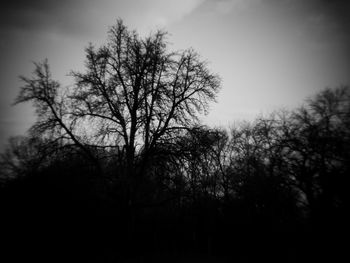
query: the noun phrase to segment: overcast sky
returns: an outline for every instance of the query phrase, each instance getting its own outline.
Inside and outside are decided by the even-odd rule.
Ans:
[[[307,97],[326,87],[332,87],[350,83],[350,1],[332,0],[171,0],[31,0],[1,0],[0,20],[0,150],[8,137],[13,135],[24,134],[35,118],[30,105],[10,106],[18,92],[20,84],[19,75],[30,76],[33,69],[32,62],[48,58],[54,78],[69,86],[73,80],[66,74],[71,70],[82,70],[84,61],[84,49],[90,42],[98,45],[104,43],[108,27],[114,24],[117,18],[121,18],[130,29],[136,29],[142,36],[157,29],[164,29],[170,33],[169,40],[172,44],[168,47],[175,50],[192,47],[210,62],[210,69],[221,76],[223,87],[218,97],[218,103],[212,105],[210,114],[203,119],[206,124],[225,126],[237,120],[251,120],[259,114],[266,114],[276,109],[297,107]]]

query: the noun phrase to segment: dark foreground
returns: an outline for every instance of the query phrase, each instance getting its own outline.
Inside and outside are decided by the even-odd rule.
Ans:
[[[321,221],[317,223],[303,222],[285,225],[270,224],[269,218],[253,218],[251,222],[243,222],[233,210],[231,215],[223,218],[208,211],[188,211],[182,215],[162,212],[158,218],[156,208],[148,216],[146,210],[136,212],[135,222],[131,224],[126,212],[121,208],[113,209],[116,204],[99,203],[95,200],[79,200],[68,195],[64,199],[52,190],[23,187],[17,185],[10,189],[2,189],[1,198],[1,252],[2,262],[164,262],[299,262],[346,262],[347,234],[345,221],[331,222]]]

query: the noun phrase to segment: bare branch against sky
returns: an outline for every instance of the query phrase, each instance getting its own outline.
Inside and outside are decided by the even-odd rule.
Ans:
[[[332,87],[350,83],[350,5],[348,1],[304,0],[191,0],[171,1],[159,0],[139,1],[135,0],[69,1],[38,0],[34,1],[10,1],[6,0],[1,3],[0,24],[1,39],[0,44],[1,67],[0,74],[0,146],[1,150],[9,135],[23,134],[33,121],[31,105],[11,107],[20,85],[18,75],[29,75],[33,67],[32,62],[48,58],[55,78],[68,86],[73,80],[66,74],[71,70],[78,70],[82,68],[84,60],[84,48],[91,42],[97,44],[104,42],[108,27],[114,24],[117,18],[122,18],[129,27],[144,35],[159,28],[167,30],[171,35],[169,39],[174,50],[192,47],[208,60],[213,71],[219,74],[223,81],[223,88],[218,98],[218,104],[213,105],[209,115],[202,119],[207,123],[213,125],[225,125],[239,119],[250,119],[259,114],[283,107],[290,108],[299,105],[303,99],[314,94],[325,87]]]

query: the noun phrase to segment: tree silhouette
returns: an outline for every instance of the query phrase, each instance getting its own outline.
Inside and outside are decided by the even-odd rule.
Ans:
[[[30,132],[32,137],[43,137],[53,143],[58,143],[62,146],[68,146],[73,145],[79,148],[83,154],[96,164],[98,164],[96,157],[91,152],[76,132],[77,128],[69,115],[69,109],[65,95],[61,88],[60,84],[52,78],[47,60],[41,63],[35,63],[35,69],[33,73],[33,78],[21,77],[21,79],[25,84],[21,89],[16,99],[14,104],[17,104],[25,102],[32,102],[35,108],[37,116],[37,122],[31,127]]]
[[[173,140],[182,131],[198,123],[198,113],[206,112],[210,101],[214,100],[220,86],[220,81],[218,76],[210,72],[206,64],[195,51],[191,49],[183,51],[171,52],[167,51],[166,32],[158,31],[143,39],[134,31],[129,31],[122,21],[118,20],[117,24],[110,28],[107,44],[97,49],[90,45],[86,50],[86,69],[84,73],[72,72],[76,82],[73,88],[64,92],[57,81],[52,80],[47,61],[41,64],[35,64],[34,78],[22,78],[26,85],[21,90],[16,103],[33,101],[38,116],[38,120],[31,130],[39,135],[45,133],[53,140],[59,141],[65,146],[72,144],[79,148],[84,155],[98,165],[98,158],[92,148],[117,148],[117,158],[124,161],[124,175],[129,184],[134,184],[134,177],[144,174],[146,166],[153,148],[158,144]]]
[[[37,173],[47,161],[47,157],[49,150],[46,143],[40,138],[33,138],[22,136],[15,137],[10,137],[7,148],[0,156],[0,160],[1,174],[0,178],[5,181],[7,180],[24,177],[33,174]]]
[[[285,145],[288,150],[288,161],[292,175],[297,186],[304,194],[311,214],[314,214],[313,218],[324,219],[335,213],[334,208],[338,207],[343,209],[344,203],[344,191],[341,186],[345,181],[344,175],[348,169],[349,151],[349,87],[339,87],[335,89],[326,89],[313,98],[308,100],[306,105],[302,107],[293,113],[285,131]],[[322,211],[323,216],[319,215]]]
[[[148,154],[156,145],[160,141],[170,140],[176,135],[178,130],[188,128],[197,122],[197,112],[206,111],[209,101],[214,100],[220,86],[219,78],[210,72],[207,66],[193,50],[187,50],[180,52],[169,52],[165,41],[166,33],[161,31],[142,39],[133,31],[129,31],[120,20],[109,31],[108,44],[96,50],[92,45],[87,48],[86,73],[73,73],[77,84],[72,99],[75,106],[72,112],[75,122],[83,122],[87,120],[96,127],[96,131],[91,131],[90,139],[97,142],[102,146],[120,146],[125,155],[128,174],[132,174],[136,156],[142,154],[143,162],[147,162]]]

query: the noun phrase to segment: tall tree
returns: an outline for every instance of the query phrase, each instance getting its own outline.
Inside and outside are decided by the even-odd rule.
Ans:
[[[22,76],[20,78],[25,84],[21,87],[20,91],[14,103],[15,104],[26,102],[32,102],[36,110],[37,120],[31,128],[30,131],[32,137],[45,137],[52,143],[58,142],[62,145],[68,146],[73,145],[80,149],[83,154],[94,163],[99,164],[96,158],[92,153],[85,144],[85,143],[79,135],[74,120],[72,121],[70,114],[70,110],[63,90],[58,82],[52,79],[51,74],[47,59],[41,63],[35,63],[35,68],[32,79]]]
[[[87,120],[98,127],[93,133],[92,137],[102,145],[122,146],[125,152],[127,167],[134,167],[135,154],[143,152],[146,159],[150,151],[158,142],[173,138],[179,130],[187,128],[197,122],[197,112],[207,112],[209,100],[214,100],[220,86],[219,78],[210,72],[205,62],[201,60],[198,54],[191,49],[179,52],[167,52],[166,32],[159,31],[143,39],[134,31],[129,31],[120,19],[109,31],[108,43],[97,50],[90,45],[87,49],[86,73],[73,73],[77,82],[73,97],[75,106],[72,113],[78,122]]]
[[[110,28],[107,43],[98,49],[91,45],[86,50],[86,70],[82,72],[71,72],[76,82],[72,88],[64,92],[57,81],[52,80],[47,62],[37,64],[33,79],[23,77],[24,85],[15,103],[33,101],[37,110],[38,120],[31,130],[42,133],[48,133],[53,140],[61,140],[63,145],[73,144],[78,148],[90,159],[98,164],[95,148],[113,148],[124,164],[125,170],[124,175],[132,180],[138,175],[143,174],[147,163],[157,145],[170,142],[176,138],[183,130],[199,123],[198,114],[207,112],[209,102],[214,101],[220,86],[220,78],[215,74],[211,73],[206,62],[192,49],[182,51],[172,52],[167,50],[166,32],[159,31],[144,38],[140,37],[135,31],[130,31],[119,19],[116,24]]]

